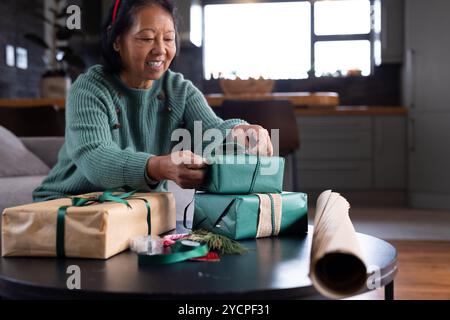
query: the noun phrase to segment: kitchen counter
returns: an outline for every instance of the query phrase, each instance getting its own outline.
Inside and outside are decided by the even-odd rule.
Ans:
[[[319,92],[315,93],[303,92],[290,92],[286,93],[274,93],[258,95],[250,94],[252,95],[236,95],[208,94],[204,96],[210,106],[215,107],[220,106],[225,99],[250,99],[257,100],[261,99],[270,100],[289,100],[293,105],[298,106],[315,105],[331,107],[330,106],[339,106],[339,95],[334,92]],[[29,99],[0,99],[0,107],[36,107],[53,105],[57,107],[64,108],[65,104],[65,99],[49,99],[37,98],[33,99]]]
[[[210,106],[215,107],[219,107],[225,99],[234,100],[244,99],[257,100],[263,99],[274,100],[288,100],[295,106],[295,112],[297,116],[345,116],[354,115],[381,116],[385,115],[398,116],[405,116],[407,113],[407,109],[400,106],[339,106],[339,94],[332,92],[319,92],[315,93],[303,92],[289,92],[287,93],[274,93],[263,95],[255,95],[237,96],[218,94],[209,94],[205,96]]]
[[[399,106],[338,106],[329,108],[319,107],[314,107],[306,108],[296,107],[295,112],[297,116],[364,116],[406,116],[408,111],[405,107]]]
[[[25,98],[21,99],[0,99],[0,107],[24,108],[31,107],[36,107],[53,106],[61,108],[65,108],[65,99],[57,99],[37,98]]]
[[[217,107],[221,105],[224,100],[288,100],[295,106],[319,105],[322,106],[339,106],[339,95],[334,92],[317,92],[313,93],[309,92],[274,92],[267,94],[232,95],[216,94],[206,94],[205,97],[211,107]]]
[[[338,95],[334,93],[299,93],[273,93],[269,96],[248,96],[253,99],[260,98],[264,98],[284,100],[289,99],[295,106],[295,113],[299,116],[338,116],[361,115],[380,115],[405,116],[407,113],[407,109],[400,106],[338,106],[339,99]],[[38,98],[36,99],[0,99],[0,107],[24,108],[29,107],[54,106],[60,108],[65,108],[65,99],[46,99]],[[225,96],[221,94],[204,95],[208,102],[213,107],[221,106],[220,105],[224,99],[237,98],[232,96]],[[305,105],[310,105],[310,107],[305,107]]]

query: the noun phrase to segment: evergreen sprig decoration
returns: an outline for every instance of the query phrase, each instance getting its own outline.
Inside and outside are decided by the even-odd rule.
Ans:
[[[217,234],[201,229],[197,230],[191,232],[187,237],[187,239],[194,241],[206,243],[211,250],[216,250],[223,254],[244,254],[249,250],[237,242],[225,236]]]

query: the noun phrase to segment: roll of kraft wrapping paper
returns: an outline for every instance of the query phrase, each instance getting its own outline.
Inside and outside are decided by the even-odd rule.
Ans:
[[[355,230],[349,217],[349,212],[350,206],[346,199],[338,193],[327,190],[320,195],[317,201],[310,261],[310,272],[309,276],[315,287],[320,293],[327,297],[335,299],[339,299],[362,292],[367,284],[368,273],[361,249],[357,239]]]

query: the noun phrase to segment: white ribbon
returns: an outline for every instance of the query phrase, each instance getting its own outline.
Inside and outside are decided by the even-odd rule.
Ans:
[[[259,218],[256,238],[267,237],[279,234],[281,226],[282,210],[282,199],[281,194],[256,194],[259,198],[260,202],[259,209]],[[272,224],[272,216],[273,217],[274,227]],[[272,200],[273,202],[273,213],[272,210]]]

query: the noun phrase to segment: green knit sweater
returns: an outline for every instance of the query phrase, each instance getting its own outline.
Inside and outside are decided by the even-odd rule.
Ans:
[[[147,191],[166,189],[166,181],[161,182],[156,186],[151,187],[145,177],[147,161],[154,155],[163,155],[171,153],[172,146],[171,137],[173,130],[183,127],[192,132],[194,127],[194,121],[202,121],[202,130],[216,128],[222,131],[225,137],[225,131],[244,121],[236,119],[224,121],[216,116],[199,90],[188,80],[184,79],[182,75],[169,70],[148,89],[132,89],[123,84],[118,76],[110,75],[99,64],[92,67],[75,81],[69,93],[66,105],[66,121],[65,142],[58,154],[58,162],[43,182],[33,193],[33,201],[41,201],[96,191],[125,187]]]

